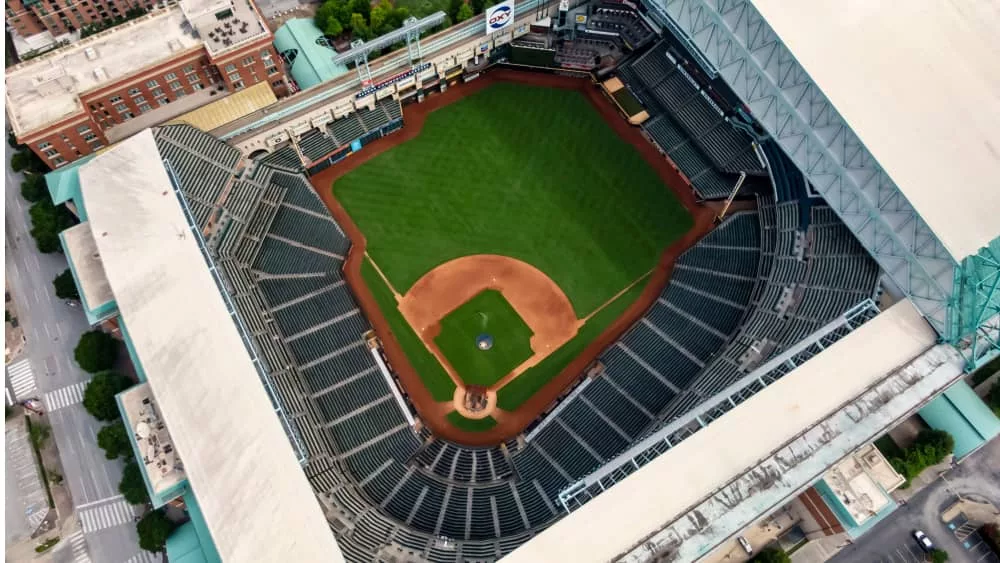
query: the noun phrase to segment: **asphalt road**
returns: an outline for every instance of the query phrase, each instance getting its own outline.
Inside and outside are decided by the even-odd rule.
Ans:
[[[27,340],[24,352],[18,359],[30,358],[37,389],[37,397],[45,402],[47,392],[63,397],[56,410],[46,410],[60,454],[64,475],[79,515],[80,507],[94,506],[118,495],[117,486],[121,476],[122,462],[107,460],[96,444],[96,434],[102,425],[87,414],[74,394],[62,391],[89,379],[89,375],[78,368],[73,359],[73,350],[81,334],[90,328],[80,308],[72,308],[55,296],[51,280],[68,267],[63,254],[40,254],[30,234],[29,204],[19,196],[21,175],[11,171],[9,158],[13,151],[8,150],[5,160],[5,263],[8,281]],[[146,552],[139,550],[133,521],[86,533],[89,554],[93,561],[123,562]]]
[[[939,479],[935,481],[850,546],[845,547],[837,556],[831,559],[831,563],[875,562],[884,563],[915,563],[923,560],[921,551],[912,536],[912,531],[918,529],[923,530],[939,548],[949,552],[950,562],[967,563],[986,563],[987,559],[981,559],[979,554],[972,554],[963,547],[941,520],[940,513],[956,500],[956,494],[978,499],[985,499],[1000,507],[1000,439],[994,439],[983,448],[965,459],[960,465],[947,473],[944,480]]]

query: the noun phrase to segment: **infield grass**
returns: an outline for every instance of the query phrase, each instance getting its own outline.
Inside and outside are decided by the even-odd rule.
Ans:
[[[491,386],[507,374],[534,354],[529,343],[533,332],[499,291],[486,289],[444,317],[440,323],[440,331],[434,341],[457,374],[467,385]],[[493,339],[493,346],[488,351],[477,348],[476,341],[479,334],[489,334]]]
[[[422,276],[445,261],[473,254],[500,254],[533,264],[556,282],[566,294],[581,319],[653,267],[662,250],[692,226],[692,217],[637,151],[614,133],[580,92],[500,82],[429,115],[419,136],[371,159],[335,182],[332,190],[367,238],[367,250],[398,292],[404,293]]]
[[[446,417],[449,423],[459,429],[471,432],[480,432],[488,430],[496,426],[496,420],[490,416],[480,419],[470,419],[463,416],[457,411],[451,411]]]
[[[378,305],[405,354],[436,402],[452,401],[456,386],[454,382],[435,357],[428,350],[398,309],[394,295],[369,260],[365,258],[362,262],[361,273],[365,283],[372,292]]]

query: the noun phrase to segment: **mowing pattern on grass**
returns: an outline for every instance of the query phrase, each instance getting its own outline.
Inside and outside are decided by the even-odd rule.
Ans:
[[[579,318],[587,315],[655,265],[661,251],[693,225],[690,215],[635,149],[618,137],[578,91],[552,89],[501,82],[429,115],[419,136],[374,158],[336,181],[333,191],[368,239],[367,250],[397,290],[403,293],[425,273],[449,260],[472,254],[497,254],[513,257],[538,267],[561,287],[572,303]]]
[[[421,340],[399,311],[393,294],[369,260],[365,259],[361,266],[361,273],[365,283],[372,292],[397,341],[435,400],[439,402],[452,400],[456,386],[441,364],[427,349]]]
[[[444,317],[440,323],[441,329],[434,341],[460,378],[468,385],[490,386],[500,380],[514,368],[533,355],[530,343],[532,331],[499,291],[486,289]],[[487,350],[480,350],[476,345],[476,337],[482,334],[488,334],[493,337],[493,347]]]
[[[490,416],[480,419],[470,419],[463,416],[457,411],[452,411],[445,416],[449,422],[454,426],[459,429],[471,432],[480,432],[488,430],[492,428],[496,425],[496,420]]]
[[[503,410],[514,411],[557,375],[593,341],[607,326],[624,313],[629,306],[639,298],[646,283],[638,283],[588,320],[580,329],[575,337],[534,366],[530,367],[497,391],[497,406]]]

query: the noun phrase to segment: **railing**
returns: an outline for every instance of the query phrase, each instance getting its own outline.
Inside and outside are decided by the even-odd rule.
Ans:
[[[815,333],[809,338],[795,345],[705,401],[699,406],[670,422],[589,475],[559,492],[559,500],[566,512],[571,512],[662,454],[783,376],[877,315],[879,310],[873,300],[866,299]]]
[[[263,366],[253,341],[225,286],[213,259],[208,251],[206,243],[181,190],[179,180],[169,161],[165,159],[163,163],[177,198],[185,215],[188,226],[194,235],[204,259],[221,295],[225,302],[228,311],[236,326],[245,347],[279,419],[295,451],[300,464],[304,464],[307,460],[306,451],[296,429],[289,420],[278,396],[274,389],[267,371]]]

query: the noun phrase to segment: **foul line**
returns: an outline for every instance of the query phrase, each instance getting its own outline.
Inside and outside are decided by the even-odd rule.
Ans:
[[[374,268],[388,288],[389,288],[397,302],[401,301],[403,297],[394,287],[385,274],[366,251],[364,256]]]
[[[617,300],[623,295],[629,291],[637,284],[641,282],[650,276],[655,269],[651,269],[636,279],[609,299],[583,318],[580,322],[585,323],[609,305]]]

